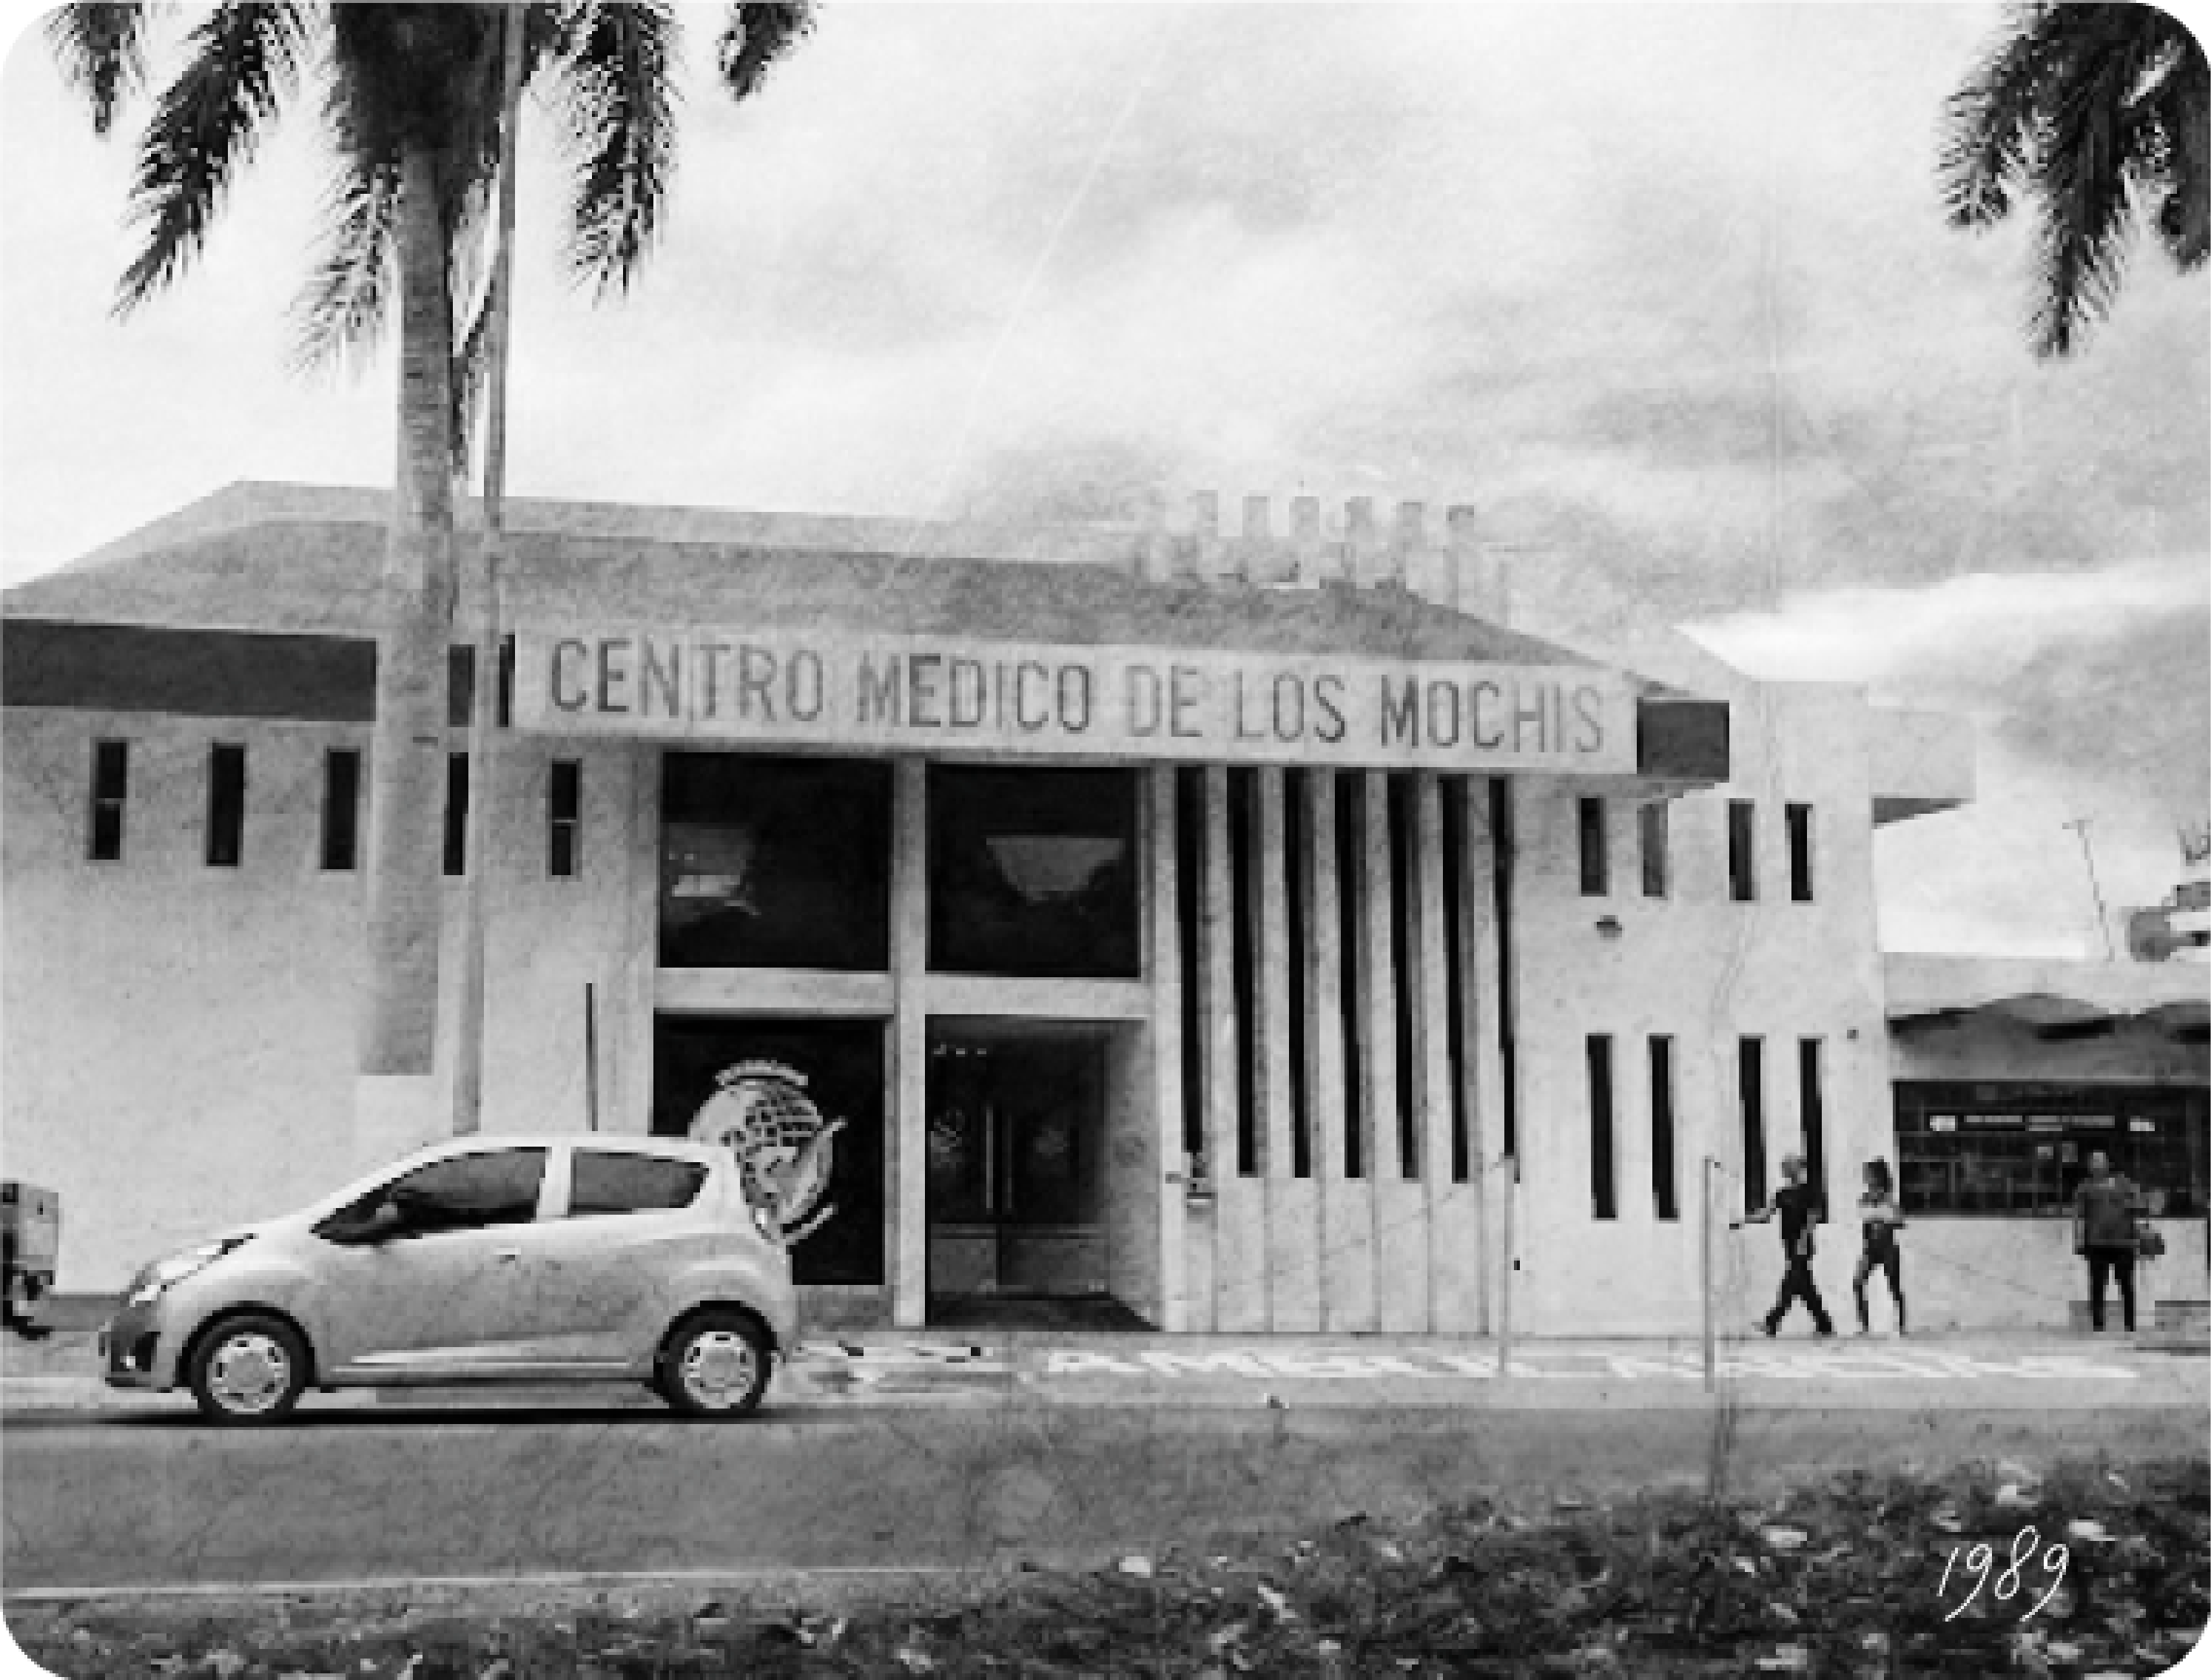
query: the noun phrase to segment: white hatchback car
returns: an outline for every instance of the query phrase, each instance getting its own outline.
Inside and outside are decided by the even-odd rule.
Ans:
[[[427,1147],[298,1212],[233,1231],[144,1268],[99,1339],[108,1385],[165,1392],[186,1385],[209,1420],[255,1424],[283,1417],[306,1388],[512,1381],[641,1381],[683,1414],[736,1416],[757,1406],[779,1354],[796,1345],[797,1315],[788,1248],[749,1196],[738,1157],[725,1146],[674,1139],[586,1133],[551,1138],[464,1137]]]

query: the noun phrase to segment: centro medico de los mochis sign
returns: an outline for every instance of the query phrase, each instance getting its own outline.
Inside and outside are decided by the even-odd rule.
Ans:
[[[965,642],[933,638],[628,628],[588,631],[524,630],[518,636],[513,721],[522,729],[562,734],[651,736],[708,743],[1075,758],[1633,774],[1636,766],[1635,696],[1624,676],[1600,667],[1384,661],[1187,649]]]

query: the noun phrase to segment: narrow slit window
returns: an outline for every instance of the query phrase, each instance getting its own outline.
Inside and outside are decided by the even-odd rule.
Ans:
[[[1735,801],[1728,805],[1728,863],[1731,898],[1739,903],[1754,901],[1756,895],[1754,807],[1751,801]]]
[[[1584,797],[1578,800],[1580,890],[1583,896],[1602,897],[1609,892],[1609,879],[1606,804],[1602,798]]]
[[[1748,1212],[1765,1204],[1766,1181],[1763,1042],[1757,1037],[1744,1037],[1738,1043],[1738,1072],[1742,1131],[1742,1151],[1744,1206]]]
[[[1649,1040],[1651,1139],[1651,1167],[1654,1209],[1658,1220],[1672,1221],[1679,1218],[1675,1143],[1673,1042],[1671,1036],[1657,1036]]]
[[[467,837],[469,807],[469,755],[464,752],[449,754],[444,829],[444,873],[448,876],[463,876],[467,868]]]
[[[236,868],[241,861],[245,799],[246,754],[242,744],[214,744],[209,752],[205,861],[209,867]]]
[[[1814,856],[1812,808],[1809,805],[1793,803],[1785,807],[1791,901],[1807,903],[1814,899]]]
[[[106,739],[94,743],[88,845],[88,860],[104,861],[119,861],[122,857],[128,786],[128,743]]]
[[[1822,1042],[1815,1038],[1800,1039],[1798,1048],[1799,1104],[1808,1179],[1825,1206],[1826,1196],[1824,1103],[1822,1071]]]
[[[1309,842],[1309,771],[1293,768],[1284,773],[1282,837],[1287,940],[1288,1048],[1292,1175],[1302,1179],[1313,1177],[1313,1120],[1309,1075],[1306,1023],[1308,968],[1312,945],[1309,897],[1310,882],[1302,866]]]
[[[1639,807],[1639,823],[1643,896],[1651,898],[1665,898],[1669,893],[1669,807],[1663,802],[1650,802]]]
[[[1239,1176],[1262,1176],[1266,1170],[1256,1088],[1257,1037],[1256,969],[1259,906],[1256,887],[1257,774],[1251,769],[1238,766],[1228,773],[1229,867],[1233,914],[1233,992],[1235,1002],[1236,1170]]]
[[[321,838],[321,867],[327,872],[354,871],[358,861],[361,753],[355,748],[331,749],[325,753]]]
[[[1590,1128],[1590,1165],[1593,1218],[1609,1221],[1617,1218],[1614,1157],[1612,1042],[1608,1036],[1593,1034],[1586,1039]]]
[[[1471,1178],[1472,1147],[1467,1101],[1468,970],[1471,954],[1468,947],[1465,891],[1468,865],[1466,782],[1453,777],[1444,781],[1442,837],[1443,847],[1443,913],[1445,960],[1446,1034],[1451,1128],[1451,1181],[1465,1183]]]
[[[1354,1181],[1366,1175],[1367,1129],[1372,1119],[1366,1111],[1363,997],[1367,978],[1364,971],[1367,961],[1360,910],[1364,858],[1364,776],[1354,772],[1336,777],[1341,1015],[1344,1050],[1344,1175]]]
[[[1401,1177],[1415,1181],[1424,1175],[1419,1123],[1414,1103],[1415,1044],[1414,1008],[1420,982],[1414,965],[1414,922],[1419,913],[1414,889],[1415,868],[1414,777],[1396,773],[1386,778],[1387,853],[1389,870],[1390,951],[1393,988],[1396,1069],[1395,1091]]]
[[[1208,1158],[1200,932],[1202,922],[1203,827],[1205,804],[1203,771],[1184,767],[1175,771],[1176,898],[1178,948],[1180,959],[1181,1037],[1184,1145],[1187,1155],[1204,1161],[1208,1175],[1217,1173],[1221,1163]]]
[[[580,764],[574,760],[555,760],[550,764],[548,789],[548,873],[554,878],[572,878],[579,873],[580,801]]]

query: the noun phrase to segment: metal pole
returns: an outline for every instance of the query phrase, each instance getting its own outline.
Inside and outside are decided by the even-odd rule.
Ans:
[[[2063,825],[2074,830],[2080,839],[2088,876],[2106,961],[2116,960],[2109,916],[2101,893],[2087,831],[2091,819],[2082,817]]]
[[[599,1128],[598,1062],[595,988],[592,982],[587,982],[585,987],[585,1103],[588,1130],[595,1133]]]
[[[463,886],[463,932],[453,1086],[453,1130],[457,1135],[481,1129],[488,981],[488,892],[493,868],[494,763],[503,645],[500,607],[500,573],[504,538],[506,396],[516,201],[516,160],[523,65],[524,6],[516,3],[506,10],[503,130],[499,189],[497,238],[488,299],[484,486],[478,589],[478,632],[474,649],[467,836],[469,868]]]
[[[1702,1187],[1702,1357],[1705,1388],[1711,1393],[1717,1385],[1717,1345],[1715,1300],[1715,1241],[1713,1180],[1715,1160],[1708,1154],[1703,1157]]]
[[[1514,1205],[1517,1200],[1517,1159],[1509,1153],[1503,1160],[1505,1170],[1501,1175],[1504,1200],[1501,1221],[1503,1248],[1498,1359],[1498,1374],[1500,1378],[1509,1375],[1512,1326],[1512,1295],[1517,1266],[1514,1228]]]

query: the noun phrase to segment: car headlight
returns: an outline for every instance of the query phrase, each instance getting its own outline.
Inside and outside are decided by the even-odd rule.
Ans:
[[[128,1296],[130,1305],[141,1306],[151,1303],[169,1288],[191,1276],[249,1240],[246,1236],[236,1236],[204,1243],[167,1258],[147,1268]]]

